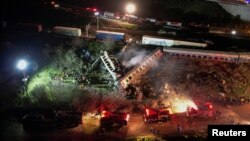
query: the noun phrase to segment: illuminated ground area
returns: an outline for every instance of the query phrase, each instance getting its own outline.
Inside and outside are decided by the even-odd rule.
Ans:
[[[58,141],[65,140],[72,140],[79,141],[87,139],[91,141],[106,140],[133,140],[136,138],[140,139],[143,138],[150,138],[162,140],[175,140],[179,138],[182,140],[203,140],[206,136],[206,130],[208,124],[248,124],[250,123],[245,121],[250,121],[248,114],[244,111],[249,111],[250,105],[248,104],[241,106],[230,106],[225,109],[225,107],[218,105],[214,105],[220,109],[222,113],[221,117],[216,120],[204,119],[194,119],[188,120],[185,116],[181,114],[177,115],[171,122],[163,123],[147,124],[143,122],[141,114],[131,114],[131,118],[129,123],[127,127],[123,128],[118,132],[112,132],[100,133],[99,135],[95,134],[96,129],[98,129],[98,115],[97,117],[92,114],[88,114],[88,116],[83,116],[83,122],[78,127],[63,130],[59,130],[51,132],[45,132],[34,134],[27,133],[22,129],[22,124],[16,121],[12,118],[3,118],[1,115],[1,128],[4,129],[1,136],[4,141],[13,140],[43,140],[41,141],[52,140]],[[182,134],[178,138],[176,135],[176,124],[180,122],[183,126],[183,130]],[[150,130],[151,126],[154,129],[160,129],[160,135],[154,135]]]
[[[204,99],[206,101],[223,102],[227,102],[233,104],[241,101],[242,99],[242,103],[250,101],[250,81],[249,77],[250,72],[249,63],[237,64],[200,60],[188,59],[184,60],[184,58],[172,57],[165,56],[159,63],[157,68],[153,68],[147,73],[147,77],[144,77],[142,81],[142,85],[149,86],[144,89],[153,89],[155,93],[162,94],[160,98],[169,98],[174,99],[175,95],[185,96],[189,97],[193,97],[192,101],[198,101],[194,98]]]
[[[31,79],[28,84],[27,93],[29,97],[30,95],[28,94],[31,94],[37,86],[38,87],[44,86],[45,88],[45,91],[49,92],[49,88],[47,87],[46,86],[52,85],[51,84],[51,80],[50,73],[55,74],[59,73],[59,71],[50,67],[51,68],[45,68],[36,73]]]

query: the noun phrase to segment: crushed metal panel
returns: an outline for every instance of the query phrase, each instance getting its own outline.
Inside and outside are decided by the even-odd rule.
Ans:
[[[103,55],[100,57],[105,66],[105,67],[111,75],[115,81],[117,78],[117,73],[114,71],[116,70],[115,66],[112,61],[108,55],[106,51],[104,51],[104,55]]]

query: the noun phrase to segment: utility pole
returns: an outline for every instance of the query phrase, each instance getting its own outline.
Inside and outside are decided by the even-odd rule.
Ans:
[[[90,23],[85,26],[86,36],[88,39],[88,32],[90,28],[91,28]]]
[[[97,15],[96,19],[97,17],[97,30],[99,30],[99,19]]]

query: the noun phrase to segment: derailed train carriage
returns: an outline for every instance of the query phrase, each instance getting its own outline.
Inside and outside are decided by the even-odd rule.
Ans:
[[[194,58],[200,59],[215,60],[227,62],[234,62],[238,63],[245,62],[250,62],[250,51],[249,53],[247,52],[242,53],[236,52],[215,51],[209,50],[188,49],[175,48],[171,48],[163,47],[163,52],[164,52],[170,55],[175,56],[180,56]]]

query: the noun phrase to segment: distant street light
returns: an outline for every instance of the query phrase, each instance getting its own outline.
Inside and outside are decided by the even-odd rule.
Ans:
[[[60,5],[59,4],[55,4],[54,6],[55,8],[59,8]]]
[[[97,11],[95,12],[94,13],[95,16],[99,16],[100,13]]]
[[[126,5],[126,11],[130,14],[134,13],[136,9],[136,6],[134,4],[130,3]]]

